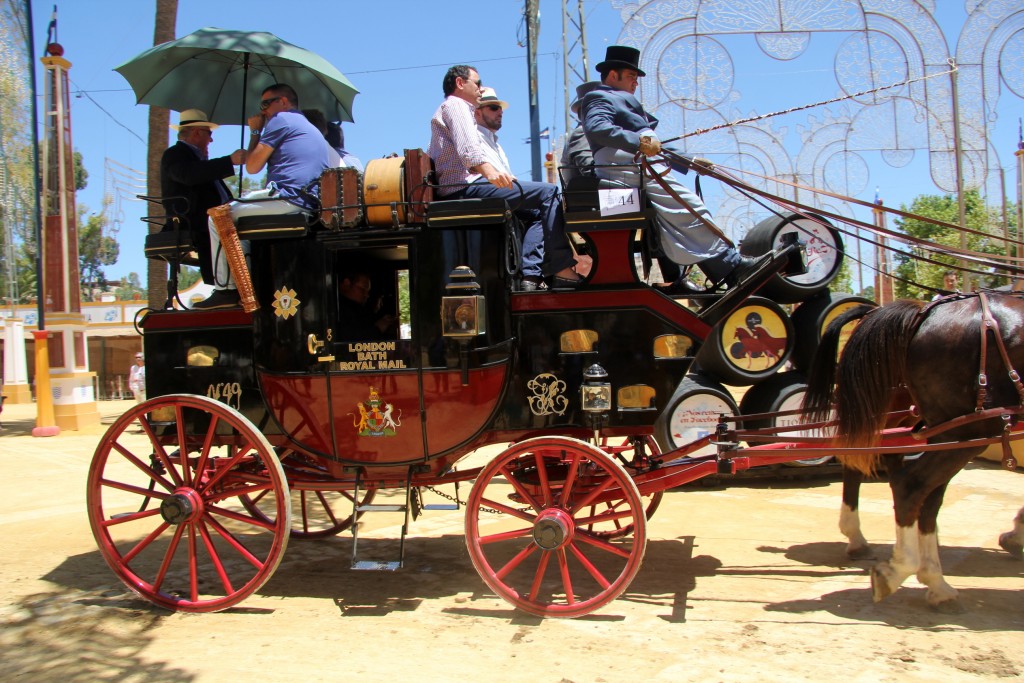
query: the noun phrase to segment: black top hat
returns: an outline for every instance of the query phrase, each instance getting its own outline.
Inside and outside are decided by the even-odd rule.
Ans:
[[[570,109],[574,115],[578,115],[581,101],[585,95],[602,84],[598,81],[588,81],[577,86],[576,91],[576,97],[570,105]]]
[[[612,45],[607,47],[605,60],[597,65],[596,69],[599,73],[603,73],[608,70],[626,68],[630,68],[636,70],[641,77],[646,76],[645,72],[639,68],[639,61],[640,53],[638,49],[628,46]]]

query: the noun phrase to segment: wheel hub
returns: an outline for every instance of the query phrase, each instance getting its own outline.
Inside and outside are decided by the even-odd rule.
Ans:
[[[166,522],[173,525],[178,525],[195,519],[199,514],[202,508],[201,501],[198,494],[192,489],[179,490],[179,489],[160,504],[160,514]]]
[[[559,509],[549,509],[542,512],[538,517],[533,530],[533,540],[537,546],[546,551],[556,550],[564,546],[572,539],[574,531],[574,524],[572,518],[566,511]]]

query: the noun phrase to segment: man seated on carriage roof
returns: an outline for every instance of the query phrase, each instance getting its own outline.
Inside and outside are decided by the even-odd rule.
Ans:
[[[582,101],[584,130],[593,151],[599,177],[620,181],[636,186],[639,182],[639,172],[633,160],[638,153],[650,156],[661,152],[661,144],[654,132],[659,120],[646,112],[634,94],[644,73],[639,67],[640,50],[626,46],[613,45],[607,48],[605,60],[595,67],[601,76],[601,85],[585,95]],[[730,285],[740,281],[760,264],[756,260],[741,256],[726,240],[699,196],[670,174],[662,178],[683,203],[667,191],[652,177],[644,175],[644,185],[649,200],[655,207],[661,245],[670,259],[683,266],[695,264],[716,284],[723,281]],[[700,291],[684,274],[674,284],[679,293]],[[673,169],[685,173],[687,168],[675,165]]]
[[[475,111],[480,99],[481,82],[477,69],[466,65],[455,65],[447,71],[442,84],[445,98],[431,119],[431,140],[428,153],[433,160],[439,183],[438,194],[445,199],[496,197],[507,200],[515,209],[516,216],[525,223],[527,236],[541,233],[544,253],[542,266],[534,271],[534,264],[523,263],[529,289],[538,289],[543,277],[551,278],[554,287],[571,288],[578,286],[580,278],[573,269],[575,260],[566,236],[557,187],[549,183],[519,181],[508,171],[499,169],[487,160],[482,137],[476,126]]]
[[[177,131],[177,142],[163,152],[160,165],[161,195],[167,218],[163,231],[188,230],[198,257],[203,282],[213,285],[214,279],[206,210],[231,201],[232,195],[223,180],[234,175],[235,167],[245,162],[246,150],[238,149],[228,156],[209,159],[208,154],[214,131],[219,125],[210,122],[205,112],[197,109],[186,109],[180,113],[179,123],[171,126]]]
[[[266,88],[261,95],[260,112],[249,118],[250,138],[245,166],[249,175],[256,175],[266,168],[268,185],[265,189],[248,193],[243,199],[265,201],[245,202],[230,203],[231,217],[236,223],[241,217],[299,214],[311,215],[318,210],[317,181],[325,169],[331,167],[331,150],[323,135],[307,119],[299,109],[299,97],[291,86],[279,83]],[[214,291],[208,299],[193,305],[193,309],[204,310],[237,306],[239,298],[227,261],[220,247],[220,238],[211,220],[209,226],[211,250],[215,257],[214,272],[215,278]]]

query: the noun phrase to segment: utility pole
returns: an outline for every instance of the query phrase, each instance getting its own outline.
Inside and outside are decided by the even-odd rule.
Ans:
[[[531,148],[531,179],[536,182],[540,181],[542,172],[540,148],[540,136],[538,94],[538,83],[536,57],[539,32],[539,0],[526,0],[525,7],[525,19],[527,35],[527,53],[529,96],[530,130]]]
[[[568,5],[570,0],[562,0],[562,33],[564,100],[564,120],[566,136],[575,127],[571,120],[570,104],[574,94],[575,86],[589,80],[589,64],[586,39],[585,24],[585,18],[583,8],[583,0],[576,0],[576,17],[571,15]],[[568,28],[570,23],[576,32],[570,43]]]

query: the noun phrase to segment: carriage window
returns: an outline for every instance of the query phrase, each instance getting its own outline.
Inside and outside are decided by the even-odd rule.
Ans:
[[[197,345],[189,348],[187,352],[187,365],[191,367],[209,367],[214,365],[219,355],[219,350],[213,346],[205,345]]]
[[[617,395],[617,405],[620,410],[642,410],[655,408],[656,392],[653,387],[645,385],[632,385],[619,388]]]
[[[409,281],[410,283],[409,272],[407,269],[397,270],[398,315],[399,327],[399,339],[407,340],[411,338],[411,314]]]
[[[677,358],[683,358],[691,356],[693,351],[694,341],[689,337],[685,335],[661,335],[654,340],[654,356],[656,359]]]
[[[560,338],[560,351],[563,353],[584,353],[594,351],[594,347],[600,337],[595,330],[573,330],[563,333]]]

